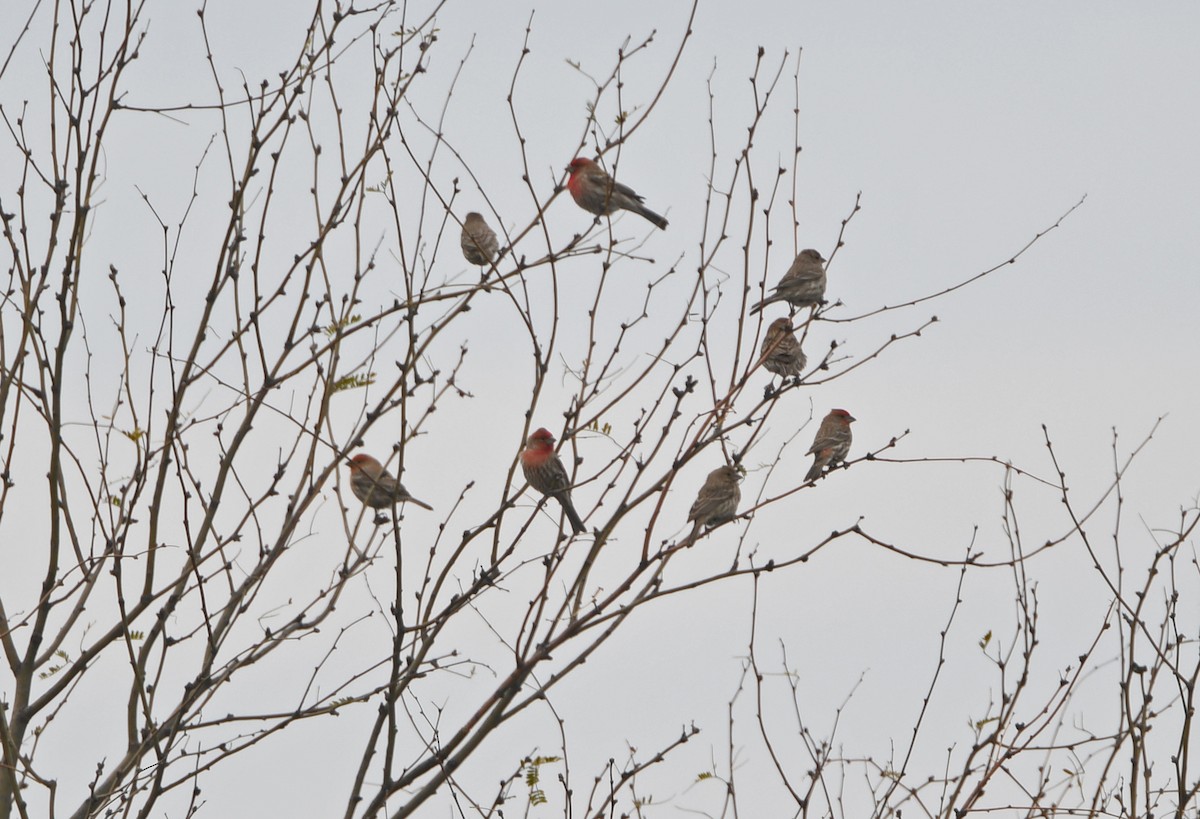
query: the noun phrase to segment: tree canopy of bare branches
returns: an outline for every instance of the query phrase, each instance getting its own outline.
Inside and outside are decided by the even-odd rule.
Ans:
[[[1047,429],[1045,462],[1028,469],[1003,458],[916,453],[879,407],[853,407],[855,437],[830,438],[821,418],[847,404],[840,386],[921,342],[960,293],[1002,276],[1069,222],[1083,198],[1063,202],[1033,235],[1000,235],[1009,249],[962,274],[893,300],[843,301],[862,197],[837,203],[834,230],[818,232],[802,218],[800,51],[728,55],[750,80],[737,103],[681,78],[698,7],[680,9],[675,27],[610,44],[609,63],[532,64],[538,21],[532,14],[502,66],[476,56],[474,39],[450,39],[447,3],[316,4],[265,19],[206,3],[186,25],[149,4],[65,1],[8,14],[0,65],[0,207],[6,279],[0,310],[0,638],[6,675],[0,693],[0,817],[119,817],[267,814],[311,778],[326,799],[311,815],[498,817],[537,810],[586,817],[646,816],[667,791],[707,816],[1195,815],[1200,778],[1191,762],[1197,655],[1193,503],[1169,527],[1129,533],[1122,520],[1125,471],[1159,427],[1130,448],[1113,436],[1111,477],[1098,497],[1078,497]],[[856,707],[857,685],[837,685],[835,707],[814,706],[804,648],[763,629],[761,596],[817,579],[826,554],[851,547],[938,575],[954,592],[930,597],[943,625],[908,635],[922,694],[893,703],[905,731],[888,731],[890,753],[844,745],[840,721]],[[581,750],[563,710],[602,667],[615,679],[640,677],[648,708],[698,683],[623,664],[631,651],[665,657],[648,624],[670,607],[694,611],[697,625],[669,642],[703,644],[702,617],[714,609],[740,632],[723,725],[652,725],[656,746]],[[998,492],[999,532],[894,536],[862,513],[820,533],[795,521],[861,473],[901,465],[984,471]],[[1044,601],[1030,566],[1067,553],[1103,582],[1112,603],[1082,644],[1046,644]],[[707,109],[707,160],[691,190],[666,189],[654,166],[673,153],[657,123],[667,94],[688,94]],[[950,740],[930,727],[960,658],[986,692]],[[754,308],[809,247],[828,279],[823,295]],[[594,159],[608,177],[603,206],[578,207],[567,186],[574,157]],[[966,634],[961,612],[977,578],[1004,588],[990,631]],[[1022,501],[1055,509],[1056,530],[1022,528]],[[522,467],[522,452],[551,440],[550,474]],[[487,74],[507,95],[481,106],[469,86]],[[603,717],[630,732],[644,703]],[[710,751],[671,768],[702,732]],[[476,212],[496,236],[462,230]],[[571,93],[570,108],[545,91],[556,83]],[[237,792],[214,801],[212,782]]]

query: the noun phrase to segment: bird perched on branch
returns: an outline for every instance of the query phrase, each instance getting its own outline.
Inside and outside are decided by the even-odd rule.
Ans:
[[[610,215],[619,210],[628,210],[641,216],[661,229],[666,229],[669,221],[642,205],[643,198],[627,186],[613,180],[610,175],[592,160],[584,158],[575,158],[569,165],[570,176],[566,184],[573,199],[584,210],[596,215]]]
[[[694,527],[685,542],[689,547],[694,541],[702,528],[709,528],[732,519],[736,516],[741,497],[739,485],[741,478],[741,473],[737,467],[727,464],[710,472],[689,511],[688,520],[694,522]]]
[[[761,365],[770,372],[784,378],[799,377],[808,362],[795,335],[793,325],[790,319],[782,317],[773,321],[766,332],[760,352]]]
[[[812,466],[805,477],[805,481],[812,481],[819,477],[826,468],[832,468],[844,461],[848,454],[852,441],[851,425],[856,419],[843,409],[834,409],[824,418],[818,430],[814,441],[808,453],[815,456]]]
[[[809,248],[801,251],[795,258],[791,266],[774,288],[769,296],[751,309],[751,313],[757,313],[770,304],[781,301],[787,301],[794,310],[807,306],[814,307],[823,303],[827,282],[826,272],[824,266],[825,260],[817,250]]]
[[[409,494],[403,485],[375,458],[365,453],[360,453],[349,460],[347,464],[351,474],[350,483],[353,494],[366,506],[375,509],[387,509],[406,502],[411,503],[432,511],[431,506]]]
[[[488,225],[480,213],[474,212],[468,212],[464,218],[460,242],[461,248],[464,256],[469,263],[480,266],[486,266],[491,264],[497,255],[499,244],[496,234]]]
[[[530,435],[520,456],[522,470],[529,485],[544,495],[554,497],[562,506],[575,534],[583,533],[586,527],[573,505],[570,492],[570,479],[562,462],[554,450],[555,438],[546,428],[539,428]]]

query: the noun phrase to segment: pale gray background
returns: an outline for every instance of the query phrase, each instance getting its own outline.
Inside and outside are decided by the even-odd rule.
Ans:
[[[706,76],[713,73],[722,174],[744,138],[755,49],[763,45],[767,67],[800,48],[799,244],[829,252],[859,190],[864,202],[830,271],[830,293],[852,314],[938,290],[1008,258],[1086,194],[1086,203],[1015,265],[943,300],[859,324],[815,327],[809,354],[837,338],[853,356],[936,313],[940,323],[839,382],[789,397],[796,425],[837,405],[854,412],[857,453],[910,429],[894,457],[998,456],[1052,478],[1040,425],[1047,425],[1082,506],[1089,506],[1111,479],[1113,428],[1126,454],[1163,414],[1168,417],[1127,478],[1123,560],[1136,583],[1154,543],[1146,528],[1171,526],[1200,490],[1197,369],[1200,242],[1197,91],[1200,8],[1191,3],[739,3],[703,2],[687,49],[658,111],[622,152],[621,175],[672,221],[645,246],[660,266],[695,267],[708,160]],[[846,541],[800,568],[763,579],[759,604],[759,651],[778,671],[779,641],[786,643],[814,734],[829,732],[834,709],[863,677],[838,729],[847,754],[885,759],[906,741],[932,674],[959,573]],[[725,768],[727,703],[735,692],[749,631],[750,583],[739,581],[663,603],[597,654],[552,698],[569,731],[573,784],[580,795],[606,759],[663,745],[693,721],[705,731],[648,779],[659,816],[718,809],[720,784],[689,785],[700,771]],[[979,525],[977,547],[996,560],[1007,553],[1000,528],[1002,470],[993,465],[864,464],[759,515],[750,539],[762,559],[789,554],[863,515],[870,531],[925,556],[959,558]],[[641,105],[665,73],[686,18],[686,3],[535,3],[531,49],[516,100],[538,184],[546,193],[575,146],[592,88],[565,60],[605,76],[623,39],[658,31],[655,44],[627,68],[625,100]],[[529,4],[447,3],[429,73],[410,98],[420,115],[435,121],[455,66],[475,39],[444,128],[512,227],[529,217],[505,98],[530,8]],[[527,348],[507,345],[510,313],[477,309],[463,383],[477,398],[447,408],[427,438],[409,448],[405,480],[414,493],[446,511],[470,472],[494,490],[515,453],[530,378]],[[119,117],[108,142],[105,205],[97,214],[92,261],[100,277],[110,262],[156,282],[161,238],[133,185],[178,218],[190,189],[191,168],[218,125],[212,116],[180,115],[181,124],[148,115]],[[370,708],[298,727],[202,780],[207,816],[326,816],[340,813]],[[1011,635],[1011,575],[1006,569],[970,572],[938,697],[914,771],[938,774],[946,747],[970,744],[968,721],[982,717],[998,684],[974,644],[988,631]],[[1099,627],[1111,599],[1075,540],[1028,565],[1040,591],[1044,654],[1034,679],[1043,698]],[[159,105],[213,99],[193,3],[153,5],[148,39],[130,75],[130,104]],[[229,88],[287,66],[309,12],[290,2],[209,4],[215,59]],[[465,782],[495,782],[529,752],[560,753],[556,722],[543,710],[497,736],[461,774]],[[752,734],[748,698],[738,705],[741,815],[778,816],[792,812]],[[790,169],[793,92],[789,61],[757,141],[760,179],[777,160]],[[38,37],[30,37],[0,88],[3,103],[45,104]],[[1067,530],[1054,493],[1016,482],[1030,547]],[[341,535],[333,519],[280,578],[323,577],[336,562]],[[736,533],[726,528],[672,566],[677,577],[730,564]],[[450,726],[473,702],[470,681],[441,678],[421,690]],[[1071,721],[1089,728],[1112,719],[1111,692],[1082,700]],[[786,269],[793,247],[784,207],[773,222],[773,279]],[[94,710],[116,705],[96,692],[78,697],[59,719],[100,726]],[[300,691],[263,672],[258,707],[283,709]],[[795,773],[808,768],[781,699],[774,699],[778,727]],[[503,651],[482,623],[461,638],[467,654],[502,659]],[[693,493],[714,461],[679,479],[669,507],[682,520]],[[549,217],[564,234],[586,228],[589,218],[561,197]],[[571,390],[555,372],[540,411],[554,426]],[[89,748],[59,787],[79,795],[98,756]],[[133,321],[153,327],[159,299],[129,291]],[[224,214],[216,207],[189,239],[199,253]],[[415,510],[405,521],[409,539],[444,519]],[[306,749],[308,743],[344,743],[341,767]],[[382,625],[363,634],[359,650],[373,656],[388,642]],[[452,522],[452,531],[485,512],[490,493]],[[447,163],[439,170],[464,177],[463,211],[479,206],[463,173]],[[582,319],[583,295],[564,300],[564,317]],[[583,259],[563,271],[591,278],[597,263]],[[637,310],[640,281],[613,314]],[[632,537],[614,544],[611,561],[639,548]],[[1098,542],[1109,545],[1110,514],[1093,527]],[[737,241],[715,265],[738,269]],[[548,782],[551,805],[534,814],[558,812],[562,794]],[[61,738],[42,752],[77,757]],[[381,429],[368,446],[385,452],[392,439]],[[0,166],[6,205],[16,183]],[[421,815],[452,815],[441,800]],[[790,432],[777,414],[773,442]],[[307,678],[311,659],[290,673]],[[751,471],[747,495],[762,484]]]

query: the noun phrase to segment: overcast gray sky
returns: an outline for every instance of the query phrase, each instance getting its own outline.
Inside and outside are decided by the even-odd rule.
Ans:
[[[671,221],[668,231],[650,233],[642,252],[665,268],[696,269],[710,149],[707,80],[711,75],[721,175],[744,140],[757,47],[770,68],[799,51],[798,235],[793,239],[785,205],[773,215],[772,283],[798,248],[814,246],[828,257],[859,192],[862,203],[829,270],[829,294],[847,317],[935,292],[1008,259],[1086,196],[1070,217],[1013,264],[943,299],[855,324],[818,323],[806,342],[810,357],[834,340],[856,358],[936,314],[939,323],[841,380],[788,397],[791,415],[776,414],[766,443],[748,459],[747,498],[762,486],[761,461],[800,424],[837,406],[853,412],[856,455],[910,431],[889,457],[908,459],[996,456],[1052,479],[1041,427],[1046,424],[1080,505],[1090,506],[1111,481],[1113,429],[1123,456],[1167,416],[1127,477],[1122,560],[1135,580],[1155,546],[1148,529],[1171,525],[1200,492],[1200,320],[1200,170],[1199,7],[1195,3],[702,2],[691,39],[657,110],[621,153],[620,175]],[[547,195],[579,138],[593,87],[568,61],[603,77],[625,39],[656,38],[624,73],[626,107],[644,106],[669,67],[686,21],[687,3],[448,3],[438,17],[439,39],[409,101],[423,118],[436,122],[448,85],[473,41],[443,127],[510,228],[532,217],[506,98],[531,10],[530,51],[515,98],[536,185]],[[760,584],[759,658],[777,665],[785,644],[814,733],[829,731],[837,708],[862,678],[837,730],[846,751],[883,760],[905,743],[936,665],[938,638],[954,601],[959,572],[848,541]],[[569,732],[572,769],[581,790],[606,759],[666,743],[691,722],[705,730],[655,774],[656,817],[718,808],[719,784],[690,782],[727,754],[726,719],[749,636],[750,583],[737,581],[660,603],[589,661],[552,699]],[[864,463],[759,514],[747,542],[761,561],[793,552],[860,518],[871,533],[923,556],[958,559],[972,540],[991,559],[1005,558],[1000,467],[983,463]],[[499,480],[513,459],[530,382],[527,347],[511,339],[510,313],[480,305],[460,383],[476,397],[445,412],[407,452],[405,481],[415,494],[446,511],[473,472]],[[96,215],[93,263],[157,276],[162,239],[137,190],[177,217],[187,203],[193,166],[220,123],[210,115],[180,112],[176,121],[150,115],[117,117],[108,140],[105,204]],[[330,816],[341,809],[368,713],[298,727],[288,743],[266,743],[205,780],[206,816]],[[1000,569],[970,571],[947,665],[919,758],[921,771],[937,772],[946,747],[970,742],[966,724],[984,714],[996,683],[974,644],[989,630],[1011,635],[1012,574]],[[1075,540],[1027,565],[1039,588],[1045,660],[1036,670],[1044,693],[1091,640],[1112,599]],[[127,104],[164,106],[214,98],[193,3],[152,3],[148,36],[130,76]],[[207,5],[215,62],[227,86],[274,76],[297,50],[308,15],[291,2],[218,2]],[[533,748],[557,754],[559,735],[552,714],[543,710],[503,733],[462,775],[495,782]],[[749,729],[749,702],[738,705],[742,816],[782,816],[792,809]],[[762,180],[774,161],[791,171],[795,59],[790,59],[756,140]],[[1034,546],[1068,529],[1055,493],[1017,479],[1023,529]],[[672,564],[673,579],[728,567],[740,527],[726,527]],[[45,93],[35,36],[0,84],[3,105]],[[536,425],[556,426],[572,392],[561,371],[551,373]],[[713,460],[680,477],[667,507],[680,521]],[[560,196],[547,219],[563,236],[587,228],[591,219]],[[338,557],[321,545],[340,536],[330,516],[328,531],[304,545],[322,578]],[[650,269],[636,266],[627,295],[611,305],[614,315],[638,311]],[[307,742],[347,742],[346,771],[305,750]],[[478,191],[447,156],[436,172],[462,178],[461,210],[482,208]],[[461,637],[480,657],[504,653],[481,622]],[[423,693],[456,720],[456,682],[441,679]],[[130,292],[131,312],[147,328],[156,324],[157,297]],[[434,533],[444,515],[408,514],[409,538]],[[564,321],[581,320],[590,293],[563,296]],[[592,277],[599,262],[584,257],[564,265],[563,276]],[[640,549],[635,530],[605,555],[617,562]],[[712,265],[738,275],[740,237]],[[225,215],[196,216],[195,249]],[[719,310],[712,333],[733,332],[732,299]],[[795,737],[784,743],[797,770],[809,766]],[[365,446],[385,452],[393,440],[382,427]],[[604,444],[582,438],[581,455],[605,458]],[[773,702],[784,735],[789,725],[779,687]],[[362,637],[364,652],[381,645],[382,626]],[[0,167],[5,205],[16,182]],[[630,216],[619,224],[625,233],[647,234]],[[581,508],[594,502],[594,486],[576,494]],[[443,801],[420,815],[452,815]],[[80,788],[96,758],[79,762]],[[566,340],[563,355],[582,349],[583,339]],[[1083,698],[1077,723],[1092,723]],[[264,703],[276,685],[264,676]],[[14,162],[6,142],[0,164]]]

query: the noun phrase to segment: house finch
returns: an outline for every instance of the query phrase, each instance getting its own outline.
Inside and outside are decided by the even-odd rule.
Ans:
[[[626,185],[616,182],[592,160],[584,158],[575,158],[568,166],[571,175],[567,182],[567,187],[575,202],[586,211],[598,215],[610,215],[621,209],[633,212],[647,219],[661,229],[665,229],[668,224],[666,219],[642,205],[643,198]]]
[[[784,378],[799,377],[807,362],[799,341],[794,334],[794,329],[790,319],[782,317],[773,321],[766,332],[760,352],[761,365],[770,372]]]
[[[685,542],[691,546],[702,527],[711,527],[727,521],[736,516],[741,497],[739,485],[741,476],[736,466],[726,464],[712,471],[701,488],[689,512],[688,521],[694,521],[693,529]]]
[[[496,256],[499,245],[496,234],[487,224],[482,216],[476,212],[471,212],[466,215],[463,224],[460,242],[463,255],[469,263],[480,266],[490,265]]]
[[[385,509],[404,502],[411,502],[432,512],[432,507],[410,495],[401,483],[385,469],[377,459],[364,453],[360,453],[349,460],[348,465],[351,474],[350,483],[354,495],[366,506],[376,509]]]
[[[520,455],[522,469],[528,484],[544,495],[551,496],[560,502],[575,534],[585,532],[585,526],[573,505],[570,494],[569,476],[562,462],[554,450],[555,439],[549,431],[540,427],[529,436],[525,448]]]
[[[795,309],[807,306],[817,306],[823,303],[827,280],[824,265],[825,260],[816,249],[805,249],[798,254],[789,269],[773,289],[772,294],[751,309],[751,314],[756,313],[769,304],[780,301],[786,301]]]
[[[805,477],[805,481],[814,481],[826,467],[833,467],[846,459],[852,442],[852,433],[849,425],[856,419],[843,409],[833,409],[823,420],[818,430],[814,441],[808,453],[815,456],[813,464]]]

